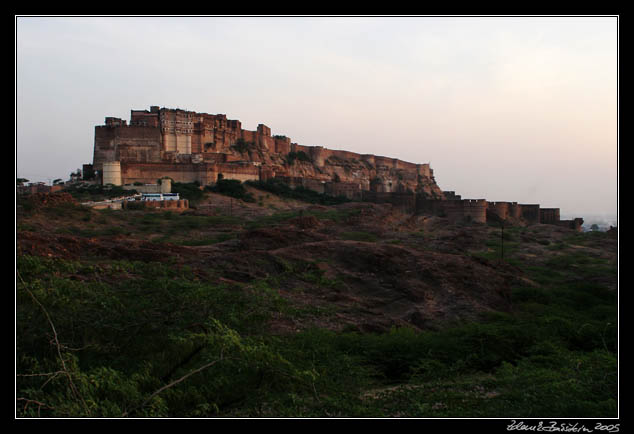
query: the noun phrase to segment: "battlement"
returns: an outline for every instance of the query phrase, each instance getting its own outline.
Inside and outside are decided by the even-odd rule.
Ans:
[[[486,223],[487,219],[486,217],[487,203],[486,199],[465,199],[461,200],[447,200],[442,203],[442,208],[449,221],[453,223],[464,222],[462,221],[481,223]]]
[[[105,120],[105,126],[112,128],[115,127],[126,126],[126,121],[119,118],[111,117],[106,117]]]

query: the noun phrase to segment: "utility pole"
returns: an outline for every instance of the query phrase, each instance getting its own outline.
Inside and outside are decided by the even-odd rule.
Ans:
[[[501,220],[501,258],[503,261],[504,257],[504,220]]]

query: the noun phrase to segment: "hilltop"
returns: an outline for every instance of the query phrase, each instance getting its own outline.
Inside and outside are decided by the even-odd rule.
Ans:
[[[617,239],[614,233],[582,233],[563,226],[539,224],[502,228],[498,223],[452,222],[438,215],[413,215],[392,204],[348,201],[324,205],[277,195],[246,184],[247,201],[203,190],[188,210],[178,213],[153,209],[95,210],[81,206],[68,193],[21,197],[17,209],[18,306],[17,323],[18,414],[26,416],[190,416],[505,417],[616,417],[617,285]]]

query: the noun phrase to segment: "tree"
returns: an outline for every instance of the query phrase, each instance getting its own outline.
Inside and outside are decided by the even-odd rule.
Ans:
[[[31,182],[28,179],[24,178],[17,178],[16,181],[18,186],[22,186],[26,183]]]

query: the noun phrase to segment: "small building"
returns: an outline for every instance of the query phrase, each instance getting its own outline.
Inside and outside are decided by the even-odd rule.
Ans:
[[[158,193],[146,193],[142,195],[141,200],[144,201],[162,201],[164,200],[163,195],[164,194]]]
[[[162,196],[163,196],[163,200],[173,200],[177,201],[180,200],[179,193],[163,193]]]

